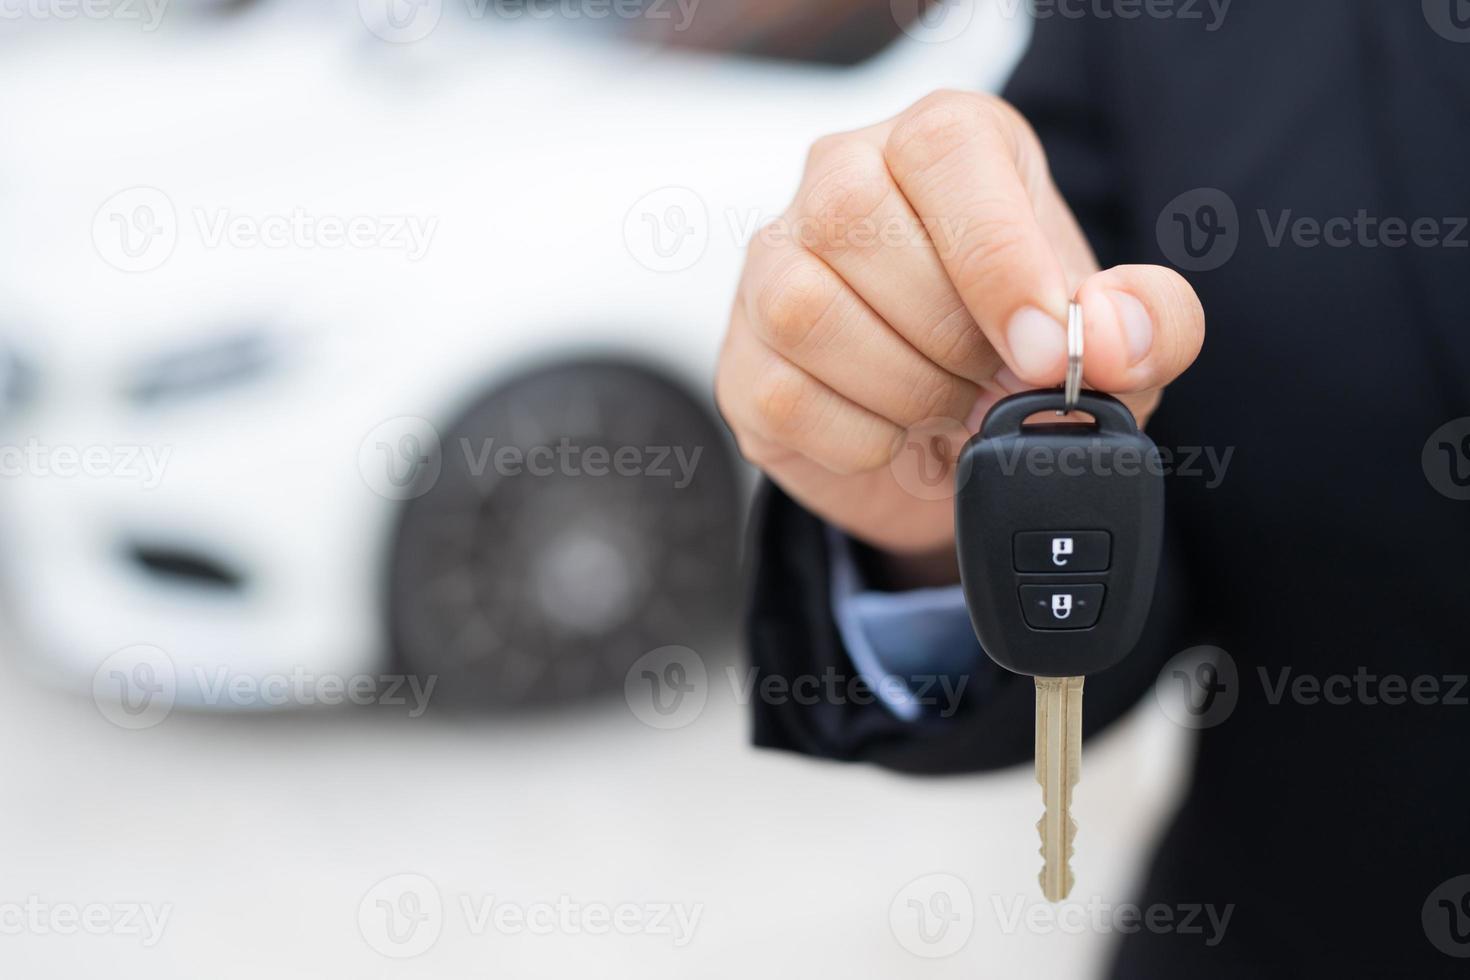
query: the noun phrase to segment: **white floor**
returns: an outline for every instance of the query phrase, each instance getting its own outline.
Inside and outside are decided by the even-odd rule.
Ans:
[[[91,701],[45,691],[16,675],[14,653],[0,664],[0,975],[9,978],[357,978],[780,977],[1089,977],[1098,972],[1114,937],[1066,917],[1058,924],[1038,895],[1035,830],[1040,795],[1028,772],[928,782],[748,749],[744,715],[727,686],[717,682],[704,713],[684,730],[658,731],[643,725],[620,699],[575,711],[495,723],[413,719],[382,709],[323,709],[262,718],[173,714],[155,728],[128,732],[106,721]],[[1120,729],[1088,750],[1076,808],[1080,827],[1075,904],[1123,902],[1187,762],[1188,744],[1149,697]],[[406,880],[443,911],[410,941],[429,948],[408,960],[380,954],[413,950],[384,941],[378,897],[409,913],[395,887]],[[111,933],[62,935],[68,907]],[[950,929],[916,934],[915,906],[946,916]],[[587,914],[586,927],[553,921],[539,903]],[[142,917],[126,922],[128,905],[169,916],[153,934]],[[499,927],[478,917],[486,902],[507,903]],[[593,934],[599,911],[632,933]],[[536,932],[514,925],[517,911],[539,918]]]

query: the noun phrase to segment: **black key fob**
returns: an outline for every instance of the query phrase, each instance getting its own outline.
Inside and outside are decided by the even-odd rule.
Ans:
[[[1138,642],[1151,606],[1162,543],[1164,495],[1161,456],[1151,439],[1139,430],[1129,409],[1118,400],[1097,392],[1081,392],[1076,408],[1096,421],[1025,424],[1027,417],[1066,408],[1062,391],[1036,391],[1012,396],[996,404],[962,452],[957,470],[956,523],[958,561],[971,620],[982,647],[995,662],[1016,673],[1045,677],[1082,676],[1099,672],[1121,661]]]

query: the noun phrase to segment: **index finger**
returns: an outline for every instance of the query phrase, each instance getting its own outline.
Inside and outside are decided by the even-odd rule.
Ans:
[[[986,338],[1019,379],[1036,386],[1056,385],[1064,373],[1066,354],[1065,316],[1070,293],[1066,269],[1037,216],[1038,199],[1055,194],[1039,144],[1020,115],[998,100],[968,93],[940,92],[925,98],[896,120],[885,147],[885,160],[901,191],[926,224],[948,276]]]

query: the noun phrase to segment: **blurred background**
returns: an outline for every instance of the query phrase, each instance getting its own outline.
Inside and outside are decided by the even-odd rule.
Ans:
[[[754,475],[740,462],[711,402],[710,380],[745,244],[788,203],[813,138],[885,118],[936,87],[998,89],[1026,43],[1025,4],[993,0],[0,0],[0,642],[0,975],[19,977],[614,977],[1094,975],[1115,938],[1084,910],[1128,901],[1132,875],[1166,815],[1189,745],[1153,699],[1088,752],[1073,918],[1038,918],[1034,830],[1041,803],[1030,773],[925,781],[754,751],[747,744],[748,683],[738,641],[741,541]]]

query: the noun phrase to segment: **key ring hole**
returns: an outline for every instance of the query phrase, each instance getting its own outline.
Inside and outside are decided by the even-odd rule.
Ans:
[[[1097,428],[1100,424],[1094,415],[1075,409],[1065,414],[1052,410],[1035,413],[1027,417],[1022,423],[1023,429],[1041,426],[1052,428]]]

